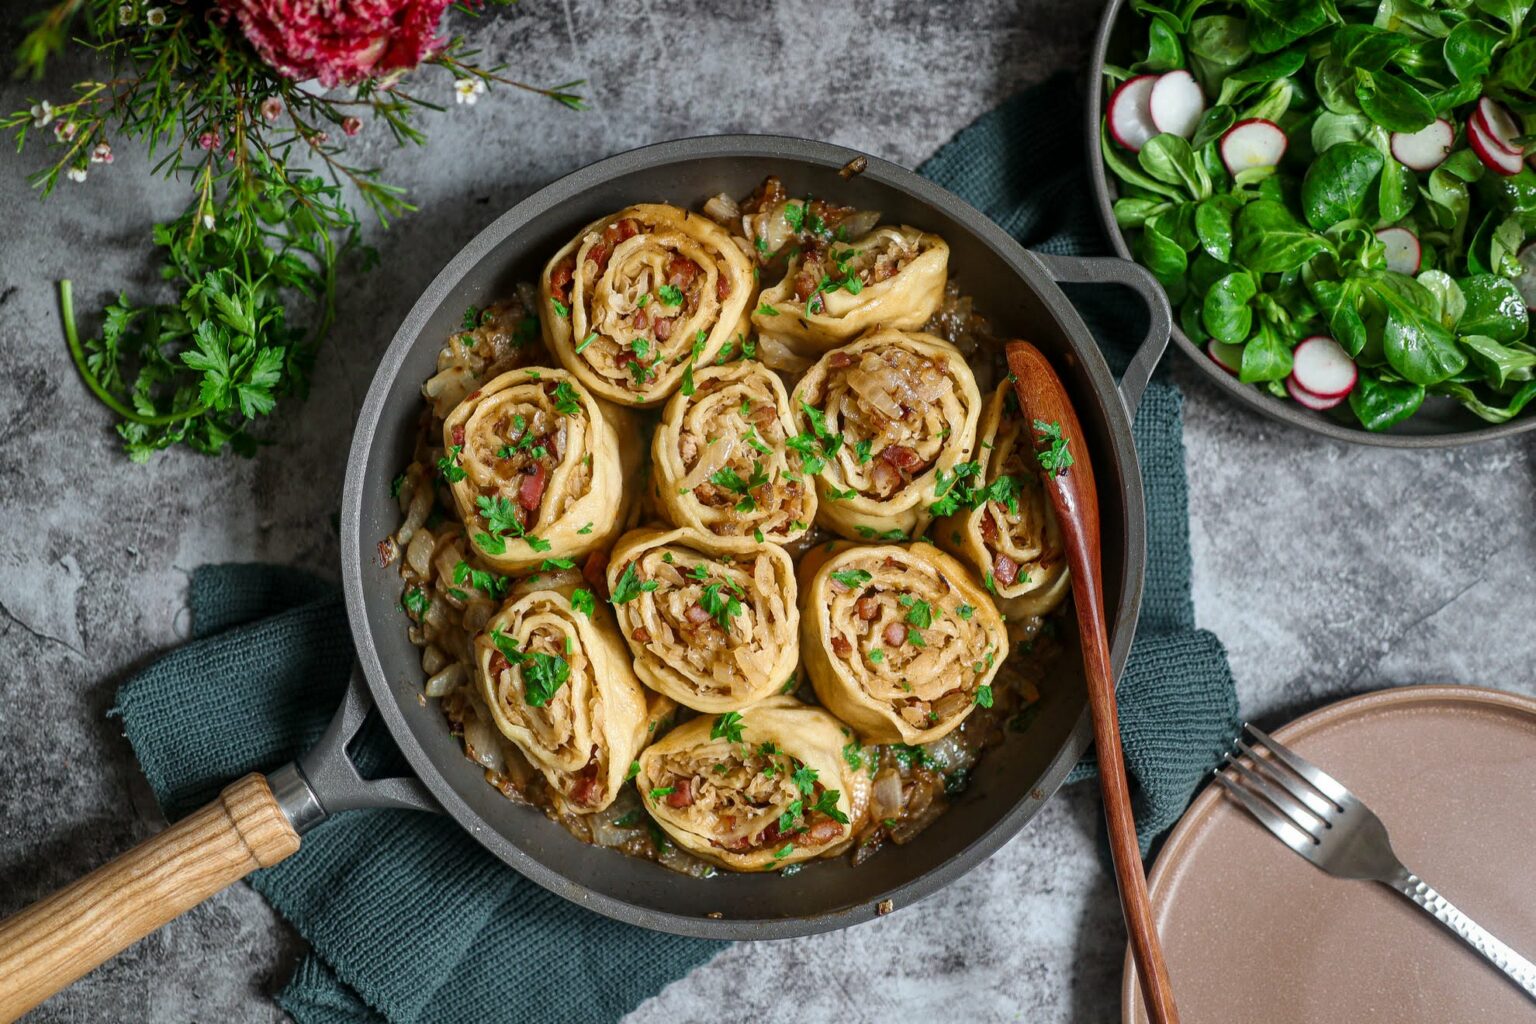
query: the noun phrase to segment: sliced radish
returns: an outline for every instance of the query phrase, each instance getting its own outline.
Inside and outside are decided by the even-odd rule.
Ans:
[[[1265,119],[1247,119],[1237,123],[1223,135],[1220,145],[1221,156],[1229,172],[1235,175],[1244,170],[1277,165],[1286,151],[1287,137],[1277,124]]]
[[[1386,266],[1388,270],[1411,276],[1417,273],[1421,265],[1422,249],[1417,236],[1406,228],[1398,227],[1389,227],[1375,231],[1376,236],[1385,246]]]
[[[1453,125],[1448,120],[1441,118],[1415,133],[1393,132],[1389,142],[1392,154],[1400,163],[1415,171],[1426,172],[1434,169],[1448,156],[1453,147],[1455,134]]]
[[[1293,368],[1291,377],[1299,388],[1319,399],[1343,399],[1353,388],[1358,378],[1354,361],[1332,337],[1317,335],[1305,339],[1293,350]]]
[[[1347,395],[1342,395],[1331,397],[1325,397],[1314,394],[1299,385],[1294,375],[1286,378],[1285,383],[1287,391],[1293,399],[1304,407],[1317,411],[1325,411],[1333,408],[1345,401]]]
[[[1205,108],[1205,100],[1202,90],[1190,72],[1181,69],[1166,73],[1158,78],[1150,94],[1149,103],[1150,117],[1157,131],[1171,133],[1187,139],[1192,137]]]
[[[1522,268],[1522,273],[1515,283],[1529,310],[1536,313],[1536,241],[1519,251],[1518,258]]]
[[[1206,352],[1211,359],[1229,373],[1235,376],[1240,373],[1243,346],[1225,343],[1213,338],[1206,343]]]
[[[1150,98],[1158,76],[1142,75],[1131,78],[1118,87],[1111,97],[1108,109],[1108,125],[1112,137],[1124,147],[1134,152],[1139,151],[1144,144],[1158,132],[1152,120],[1150,109]]]
[[[1479,102],[1473,117],[1486,134],[1487,138],[1505,152],[1518,158],[1524,155],[1521,147],[1513,141],[1521,132],[1519,125],[1509,113],[1501,105],[1484,96]]]
[[[1511,154],[1496,141],[1489,136],[1480,118],[1475,115],[1467,123],[1467,136],[1471,147],[1488,168],[1498,174],[1510,176],[1518,174],[1522,166],[1521,156]]]

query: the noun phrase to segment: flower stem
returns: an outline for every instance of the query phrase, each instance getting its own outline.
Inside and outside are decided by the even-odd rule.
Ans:
[[[197,416],[207,410],[201,403],[186,410],[153,416],[144,415],[111,394],[100,382],[89,368],[76,328],[72,295],[72,283],[68,278],[59,281],[59,297],[62,321],[67,343],[72,359],[86,386],[103,404],[125,419],[148,426],[161,426]]]

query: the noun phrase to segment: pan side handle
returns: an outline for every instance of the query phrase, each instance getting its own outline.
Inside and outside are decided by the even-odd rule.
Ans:
[[[1149,379],[1166,350],[1172,331],[1172,311],[1165,291],[1150,271],[1136,263],[1116,257],[1091,257],[1033,253],[1043,263],[1053,280],[1059,283],[1118,285],[1132,289],[1145,305],[1149,314],[1148,332],[1140,343],[1121,378],[1120,390],[1129,415],[1133,420]]]
[[[284,780],[283,805],[302,832],[330,815],[346,810],[383,807],[438,812],[441,808],[421,781],[413,776],[365,779],[348,753],[348,748],[374,707],[361,666],[355,663],[342,703],[319,742],[291,765],[279,770]]]
[[[280,806],[265,776],[253,773],[227,786],[217,799],[157,835],[54,894],[0,922],[0,1021],[10,1022],[128,946],[253,871],[280,862],[300,848],[299,835]]]

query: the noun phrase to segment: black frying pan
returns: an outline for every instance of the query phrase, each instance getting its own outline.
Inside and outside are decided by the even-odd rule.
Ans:
[[[0,1018],[19,1013],[215,890],[298,849],[298,835],[330,815],[365,806],[443,811],[518,872],[580,905],[631,924],[682,934],[729,939],[789,937],[833,929],[873,918],[882,902],[901,909],[935,892],[988,857],[1035,815],[1088,746],[1090,732],[1080,665],[1072,658],[1064,677],[1049,682],[1030,730],[984,757],[966,789],[939,823],[905,846],[884,851],[856,869],[844,858],[807,864],[792,882],[776,875],[720,875],[704,881],[579,841],[535,809],[512,804],[485,782],[482,769],[466,759],[435,702],[421,702],[420,652],[409,642],[399,606],[398,567],[380,565],[376,547],[400,522],[389,483],[411,459],[421,406],[420,384],[434,372],[436,352],[469,305],[483,306],[537,275],[550,254],[590,221],[632,203],[663,200],[694,208],[712,194],[746,195],[770,172],[781,176],[791,194],[817,194],[940,234],[951,247],[951,271],[1001,332],[1030,339],[1049,355],[1062,374],[1101,472],[1104,572],[1114,671],[1124,668],[1139,607],[1145,562],[1144,507],[1128,416],[1166,344],[1171,319],[1166,301],[1150,273],[1120,260],[1038,256],[1024,250],[983,215],[916,174],[876,158],[849,181],[838,171],[859,153],[826,144],[778,137],[730,136],[668,142],[623,154],[580,169],[523,201],[479,233],[435,279],[407,316],[382,360],[362,409],[350,452],[341,519],[343,581],[359,665],[345,702],[319,746],[292,765],[235,783],[214,806],[210,834],[222,843],[233,830],[251,856],[182,893],[156,892],[152,909],[138,907],[131,895],[101,897],[117,862],[0,925],[0,972],[25,993],[0,999]],[[1058,281],[1130,286],[1150,309],[1152,326],[1120,389]],[[372,704],[416,772],[416,778],[363,780],[344,750]],[[87,912],[114,925],[111,940],[70,944],[70,930]],[[123,859],[177,838],[194,860],[184,821]],[[89,909],[78,889],[94,883]]]

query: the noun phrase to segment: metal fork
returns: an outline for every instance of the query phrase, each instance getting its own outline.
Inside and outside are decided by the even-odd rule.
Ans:
[[[1402,864],[1393,850],[1385,826],[1376,815],[1337,780],[1247,722],[1243,729],[1273,756],[1265,757],[1240,735],[1225,758],[1226,770],[1215,769],[1216,780],[1267,828],[1294,851],[1335,877],[1378,881],[1399,892],[1436,919],[1514,981],[1529,996],[1536,1000],[1536,966],[1469,918]]]

